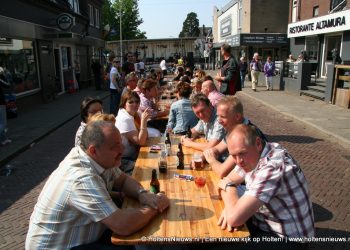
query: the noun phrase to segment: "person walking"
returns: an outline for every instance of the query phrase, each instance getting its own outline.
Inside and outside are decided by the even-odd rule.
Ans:
[[[266,91],[273,90],[273,85],[272,81],[275,70],[275,65],[273,61],[272,63],[272,59],[270,55],[269,57],[268,55],[267,60],[264,66],[264,72],[266,83]]]
[[[244,88],[244,85],[245,77],[248,71],[248,65],[245,59],[245,57],[241,57],[240,60],[239,66],[240,72],[241,88]]]
[[[262,68],[261,66],[261,62],[259,60],[259,54],[255,52],[252,60],[250,64],[250,68],[252,81],[252,87],[253,91],[256,91],[256,86],[258,85],[259,73],[260,72]]]
[[[115,115],[116,117],[119,109],[119,105],[123,88],[121,78],[121,76],[117,68],[121,65],[119,61],[116,57],[114,60],[113,58],[113,64],[110,73],[110,113]]]

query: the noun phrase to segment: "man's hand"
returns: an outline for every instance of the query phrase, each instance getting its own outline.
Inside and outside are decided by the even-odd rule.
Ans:
[[[185,136],[182,136],[181,139],[181,143],[183,146],[190,147],[192,140],[192,138],[189,138]]]
[[[203,154],[204,156],[206,161],[210,164],[211,164],[216,161],[217,156],[213,149],[208,149],[204,151],[203,150]]]
[[[219,227],[220,225],[222,230],[223,230],[227,229],[229,232],[236,231],[236,229],[231,227],[231,226],[227,224],[227,220],[226,213],[225,209],[224,209],[221,214],[221,215],[217,224]]]
[[[144,192],[146,193],[141,193],[139,196],[139,201],[141,205],[146,205],[154,209],[160,211],[158,212],[163,212],[169,205],[169,200],[166,195],[162,193],[155,194],[148,192]]]

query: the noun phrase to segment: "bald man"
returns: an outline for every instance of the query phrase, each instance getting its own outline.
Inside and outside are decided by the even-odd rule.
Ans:
[[[224,95],[218,91],[217,90],[215,85],[213,81],[211,80],[205,80],[202,85],[201,92],[207,96],[211,103],[213,107],[217,107],[216,106],[218,102]]]

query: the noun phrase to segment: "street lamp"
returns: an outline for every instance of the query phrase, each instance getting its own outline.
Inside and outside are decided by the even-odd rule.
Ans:
[[[120,28],[119,26],[120,32],[120,48],[121,58],[120,61],[122,66],[123,64],[123,55],[122,40],[122,1],[120,0],[119,4],[120,20]]]

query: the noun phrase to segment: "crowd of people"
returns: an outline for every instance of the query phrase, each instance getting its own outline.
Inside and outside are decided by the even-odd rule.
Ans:
[[[200,70],[192,72],[190,68],[185,68],[179,63],[177,73],[173,78],[171,84],[166,84],[164,62],[160,62],[160,75],[147,74],[143,77],[141,71],[136,71],[132,53],[128,55],[128,59],[122,66],[117,58],[113,58],[109,76],[111,97],[109,114],[104,114],[102,101],[91,97],[84,98],[80,108],[82,122],[76,133],[75,146],[48,179],[39,197],[31,217],[26,242],[26,249],[49,249],[53,248],[66,249],[109,249],[111,232],[121,235],[131,235],[149,223],[153,218],[167,209],[170,203],[165,193],[153,194],[131,177],[140,146],[144,146],[149,137],[158,137],[165,132],[171,133],[181,136],[181,142],[184,147],[189,147],[203,152],[203,157],[211,166],[212,170],[221,178],[217,186],[225,206],[218,224],[221,228],[231,231],[242,224],[247,223],[252,236],[295,237],[312,237],[314,233],[314,220],[308,185],[302,170],[298,164],[285,148],[276,143],[269,142],[267,136],[244,115],[242,102],[235,95],[244,85],[244,78],[250,66],[254,90],[259,72],[264,70],[267,80],[267,88],[271,89],[271,82],[269,78],[274,69],[270,57],[262,69],[257,52],[249,66],[244,57],[238,62],[231,54],[231,47],[225,44],[220,48],[224,59],[221,70],[214,78]],[[140,202],[139,209],[124,209],[120,207],[125,196],[134,198]],[[163,97],[173,97],[174,102],[162,105]],[[197,142],[197,137],[204,137],[206,142]]]

